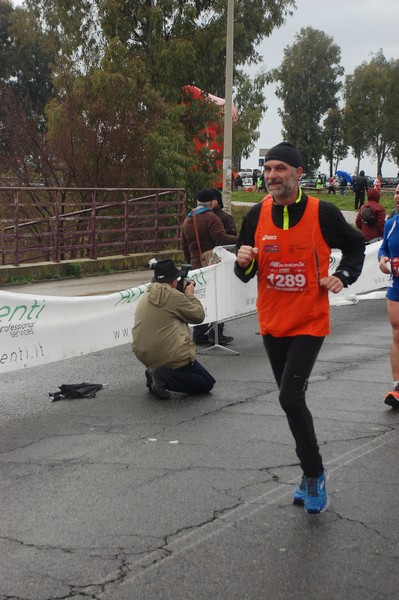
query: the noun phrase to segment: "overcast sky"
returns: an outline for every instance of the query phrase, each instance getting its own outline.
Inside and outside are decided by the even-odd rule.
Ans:
[[[293,16],[288,18],[286,24],[261,43],[260,50],[264,60],[263,66],[268,70],[279,66],[283,58],[283,48],[293,45],[295,36],[302,27],[310,26],[329,35],[341,50],[341,64],[345,70],[345,75],[351,74],[363,61],[369,62],[373,55],[381,49],[386,59],[399,58],[399,0],[297,0],[297,8]],[[258,164],[258,148],[268,148],[282,141],[281,131],[282,125],[276,109],[281,105],[275,95],[273,85],[266,88],[266,102],[268,109],[260,127],[261,135],[256,148],[248,160],[243,160],[242,166],[253,168]],[[376,176],[376,163],[368,158],[361,161],[361,167],[371,176]],[[352,173],[355,171],[356,162],[351,154],[341,162],[339,167]],[[395,163],[384,161],[383,168],[383,176],[396,176],[398,169]],[[328,173],[327,166],[323,160],[321,170]]]

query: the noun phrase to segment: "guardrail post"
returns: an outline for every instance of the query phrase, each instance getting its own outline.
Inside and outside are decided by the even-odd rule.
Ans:
[[[159,232],[159,195],[158,190],[155,194],[155,240],[156,246],[155,246],[158,251],[159,248],[159,237],[160,239]]]
[[[90,233],[91,237],[90,254],[91,259],[97,259],[96,248],[96,190],[93,190],[91,197],[92,208],[91,212],[90,229],[91,229]]]
[[[128,194],[125,193],[123,194],[124,198],[124,255],[129,255],[129,201]]]
[[[55,233],[54,260],[56,263],[61,261],[61,230],[60,207],[60,192],[56,190],[55,197],[55,228],[54,235]]]
[[[19,192],[17,191],[15,195],[14,208],[14,222],[15,230],[14,253],[14,266],[19,266],[19,246],[20,234],[18,224],[19,226]]]

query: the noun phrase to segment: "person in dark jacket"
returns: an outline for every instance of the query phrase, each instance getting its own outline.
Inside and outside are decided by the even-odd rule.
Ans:
[[[345,195],[345,192],[348,184],[344,176],[341,176],[339,180],[340,194],[341,195]]]
[[[257,309],[261,335],[279,391],[279,399],[295,441],[296,451],[303,473],[301,481],[293,495],[294,504],[303,505],[307,513],[319,513],[327,508],[326,475],[314,428],[312,416],[306,403],[305,395],[309,378],[325,337],[330,331],[329,301],[328,292],[337,293],[357,279],[361,272],[364,260],[365,243],[362,234],[347,223],[343,215],[335,205],[306,195],[297,183],[304,169],[300,152],[291,144],[284,142],[268,150],[265,159],[265,181],[269,193],[262,202],[252,207],[244,220],[240,231],[234,272],[245,283],[257,274],[258,278]],[[331,248],[342,250],[342,258],[334,273],[329,273]]]
[[[238,236],[227,234],[220,218],[213,212],[218,203],[215,197],[214,189],[206,188],[199,191],[197,195],[197,208],[191,210],[183,223],[182,228],[182,247],[186,261],[191,265],[193,269],[198,269],[202,267],[201,260],[201,254],[213,249],[216,246],[223,246],[237,243]],[[214,328],[207,325],[194,326],[193,339],[198,344],[215,344],[215,335]],[[232,342],[234,338],[230,336],[225,336],[220,328],[218,330],[218,344],[225,345]]]
[[[237,232],[235,222],[233,216],[225,211],[221,192],[216,188],[211,188],[214,193],[214,197],[217,201],[217,205],[213,207],[213,212],[219,217],[223,224],[225,231],[228,235],[237,235]]]
[[[365,198],[365,194],[368,190],[368,181],[363,170],[361,170],[359,174],[356,178],[354,183],[355,199],[355,210],[358,210],[364,204]]]
[[[384,207],[380,203],[380,192],[374,188],[371,188],[367,194],[368,201],[362,206],[360,208],[356,217],[355,223],[357,228],[362,232],[367,243],[381,239],[384,232],[384,226],[386,218],[386,212]],[[362,215],[367,206],[372,211],[373,223],[365,223]]]

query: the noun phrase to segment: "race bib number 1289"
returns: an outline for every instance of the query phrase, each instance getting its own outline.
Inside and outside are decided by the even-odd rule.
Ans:
[[[266,276],[267,288],[285,292],[301,292],[307,290],[306,263],[303,261],[295,262],[286,262],[270,261],[267,270]]]

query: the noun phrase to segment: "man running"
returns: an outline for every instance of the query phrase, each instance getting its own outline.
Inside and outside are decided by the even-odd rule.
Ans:
[[[245,283],[257,274],[258,280],[257,308],[261,334],[279,390],[279,401],[285,413],[296,444],[296,451],[303,473],[301,483],[293,493],[293,503],[303,505],[308,513],[319,513],[327,508],[326,473],[319,450],[311,414],[306,404],[305,395],[309,377],[325,337],[330,331],[328,291],[337,293],[357,279],[361,272],[364,259],[365,242],[361,233],[348,224],[340,211],[333,204],[306,195],[297,184],[303,171],[301,154],[292,144],[284,142],[270,149],[265,158],[265,182],[269,194],[249,211],[243,222],[237,244],[236,275]],[[340,264],[333,275],[328,275],[331,248],[339,248],[343,252]]]

